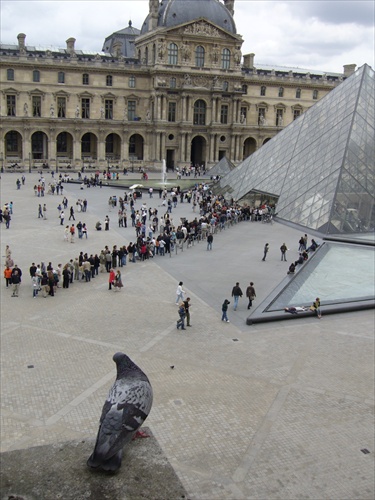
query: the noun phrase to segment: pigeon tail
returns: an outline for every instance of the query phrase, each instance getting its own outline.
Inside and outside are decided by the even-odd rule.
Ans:
[[[122,457],[122,449],[113,456],[106,460],[101,457],[94,451],[87,461],[87,465],[91,468],[97,469],[101,469],[105,471],[115,472],[121,467]]]

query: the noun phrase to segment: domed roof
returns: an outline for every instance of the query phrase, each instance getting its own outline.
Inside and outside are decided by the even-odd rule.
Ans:
[[[158,22],[157,27],[171,27],[183,24],[200,18],[204,18],[212,22],[216,25],[231,33],[236,34],[236,27],[232,16],[224,4],[217,0],[162,0],[159,7]],[[146,34],[149,30],[149,15],[144,22],[141,30],[141,34]]]

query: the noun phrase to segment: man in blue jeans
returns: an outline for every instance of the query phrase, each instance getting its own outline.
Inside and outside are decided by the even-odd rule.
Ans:
[[[239,298],[242,297],[243,294],[238,282],[235,283],[237,284],[233,287],[232,292],[232,296],[234,299],[234,308],[233,306],[234,311],[236,311],[238,304]]]

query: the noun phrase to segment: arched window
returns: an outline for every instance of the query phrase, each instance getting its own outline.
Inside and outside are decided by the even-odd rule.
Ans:
[[[296,98],[301,98],[301,90],[302,89],[298,88],[296,90]]]
[[[194,114],[193,121],[194,125],[205,125],[206,121],[206,103],[202,100],[197,100],[194,105]]]
[[[261,96],[266,96],[266,86],[261,86],[260,93]]]
[[[148,60],[149,54],[148,47],[146,47],[145,50],[145,64],[147,65],[149,61]]]
[[[178,48],[176,44],[174,43],[170,43],[168,49],[168,64],[173,65],[177,65],[178,63]]]
[[[313,99],[316,100],[318,99],[318,90],[313,90]]]
[[[230,67],[231,54],[229,49],[225,48],[224,48],[222,52],[222,63],[221,65],[222,69],[229,69]]]
[[[205,51],[204,47],[200,46],[198,46],[196,47],[195,56],[195,63],[196,67],[204,67],[205,57]]]
[[[279,87],[278,96],[279,97],[283,97],[284,95],[284,89],[283,87]]]
[[[153,44],[152,51],[152,64],[155,64],[156,60],[156,46],[157,45]]]
[[[40,71],[38,70],[34,70],[33,73],[33,82],[40,82]]]
[[[14,70],[12,69],[7,69],[7,80],[10,81],[14,81]]]

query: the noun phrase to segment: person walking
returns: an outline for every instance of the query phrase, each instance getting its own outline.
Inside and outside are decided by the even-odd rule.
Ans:
[[[12,282],[11,278],[12,276],[12,270],[7,264],[4,270],[4,277],[6,281],[6,287],[7,289]]]
[[[73,243],[74,243],[75,235],[75,227],[73,223],[70,228],[70,242]]]
[[[108,231],[109,229],[109,224],[110,220],[107,214],[104,221],[105,225],[105,230]]]
[[[43,211],[42,206],[40,203],[38,206],[38,218],[43,218]]]
[[[247,287],[246,292],[246,296],[247,296],[249,301],[247,309],[248,308],[249,310],[252,306],[252,301],[255,299],[256,295],[256,294],[253,281],[249,283],[251,284]]]
[[[181,330],[186,330],[184,322],[186,315],[185,307],[183,302],[182,302],[179,307],[178,313],[179,315],[179,319],[177,322],[177,326],[176,324],[177,329],[181,328]]]
[[[191,300],[190,297],[187,297],[183,302],[185,308],[186,318],[186,325],[187,327],[191,327],[192,326],[190,323],[190,313],[189,308],[191,307],[190,300]]]
[[[242,297],[243,293],[239,285],[239,282],[236,282],[236,283],[232,290],[232,294],[231,294],[234,299],[234,303],[233,310],[236,311],[238,306],[239,298]]]
[[[175,304],[178,305],[179,305],[179,302],[184,300],[184,296],[183,295],[185,292],[182,287],[183,283],[184,282],[180,281],[177,288],[176,293],[176,300]]]
[[[265,261],[269,250],[269,243],[266,243],[264,247],[264,255],[262,261]]]
[[[207,237],[207,251],[212,250],[213,238],[213,237],[212,233],[209,233]]]
[[[75,222],[74,210],[73,206],[70,207],[70,211],[69,222],[72,218]]]
[[[280,248],[281,254],[281,261],[286,261],[284,262],[288,261],[286,259],[286,253],[288,249],[285,243],[283,243]]]
[[[228,299],[225,299],[222,305],[222,316],[221,320],[226,322],[230,322],[227,316],[228,305],[230,304],[230,301],[226,300]]]
[[[109,272],[109,277],[108,282],[109,280],[109,290],[112,290],[112,285],[114,285],[115,279],[116,276],[113,268],[111,268]]]
[[[63,225],[64,224],[64,220],[65,216],[63,209],[60,213],[59,218],[60,216],[60,225]]]
[[[46,204],[44,204],[43,207],[43,219],[45,220],[48,218],[46,217],[47,209]]]
[[[115,277],[114,283],[115,291],[120,291],[123,286],[121,273],[120,270],[117,270]]]
[[[19,290],[21,282],[22,274],[21,268],[20,270],[17,265],[15,265],[12,271],[11,277],[13,288],[12,298],[13,297],[18,297],[19,295]]]

